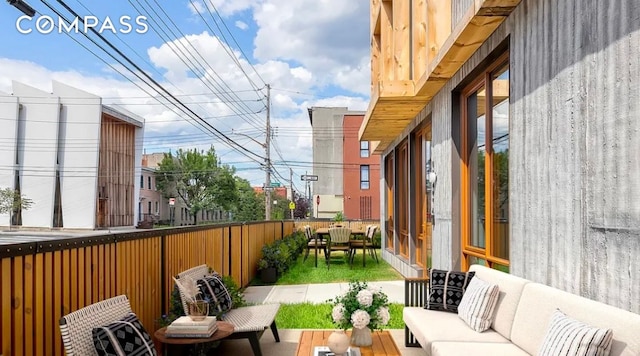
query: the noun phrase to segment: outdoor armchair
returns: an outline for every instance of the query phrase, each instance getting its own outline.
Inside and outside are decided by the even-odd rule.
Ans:
[[[276,342],[280,341],[275,321],[275,317],[279,309],[280,304],[262,304],[258,305],[236,308],[230,310],[219,319],[231,323],[234,327],[234,333],[226,339],[238,339],[245,338],[249,339],[254,355],[257,356],[262,356],[259,340],[266,329],[270,327]],[[207,265],[200,265],[185,271],[178,274],[178,281],[182,278],[188,277],[196,281],[212,274]],[[186,316],[188,309],[186,299],[179,287],[182,304]]]
[[[129,301],[126,295],[121,295],[95,303],[63,316],[59,321],[63,344],[67,356],[74,356],[97,355],[92,333],[92,329],[104,326],[119,321],[132,313]],[[148,346],[147,350],[153,348],[153,353],[155,353],[155,349],[152,341],[147,340]]]

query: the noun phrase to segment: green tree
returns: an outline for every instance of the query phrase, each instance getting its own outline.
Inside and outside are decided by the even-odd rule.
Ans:
[[[19,190],[14,190],[10,188],[0,188],[0,214],[15,214],[22,210],[27,210],[33,205],[33,201],[25,196],[21,194]],[[12,226],[11,221],[9,226]]]
[[[289,205],[290,201],[286,198],[270,192],[271,196],[271,201],[272,205],[271,210],[271,220],[281,220],[290,218],[290,214]]]
[[[309,203],[307,199],[303,196],[299,194],[296,194],[295,201],[296,207],[294,211],[294,218],[298,218],[302,219],[307,218],[307,214],[309,209]]]
[[[232,167],[220,165],[214,149],[212,146],[208,151],[186,150],[179,149],[175,155],[169,152],[160,163],[156,175],[157,186],[166,198],[175,195],[184,203],[190,214],[194,216],[194,222],[197,222],[197,214],[203,210],[209,210],[220,207],[228,210],[237,199],[237,190],[235,184],[234,171]]]
[[[235,221],[253,221],[264,220],[265,213],[264,210],[264,197],[256,193],[247,180],[237,177],[236,178],[236,185],[238,192],[238,198],[235,202],[234,206],[232,209]]]

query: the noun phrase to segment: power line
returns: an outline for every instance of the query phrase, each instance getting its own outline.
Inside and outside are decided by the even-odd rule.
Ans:
[[[125,55],[109,41],[93,28],[90,29],[92,33],[97,36],[119,55],[123,58],[139,72],[155,85],[154,89],[160,93],[157,89],[162,89],[162,91],[172,98],[176,103],[180,104],[179,108],[186,113],[193,115],[199,121],[201,125],[205,126],[210,129],[218,135],[222,136],[226,140],[226,144],[233,148],[235,146],[237,150],[246,151],[242,154],[250,154],[260,158],[264,158],[248,150],[217,130],[217,129],[203,119],[189,107],[185,105],[177,98],[144,71],[127,56]],[[80,16],[62,0],[55,0],[60,4],[75,17],[79,17]],[[41,0],[45,5],[68,23],[69,23],[69,20],[48,4],[47,0]],[[110,53],[92,39],[87,36],[89,35],[83,32],[84,36],[91,40],[96,45],[121,64],[124,64],[118,60]],[[140,76],[128,67],[124,67],[140,79]],[[153,87],[146,82],[145,83],[153,88]]]

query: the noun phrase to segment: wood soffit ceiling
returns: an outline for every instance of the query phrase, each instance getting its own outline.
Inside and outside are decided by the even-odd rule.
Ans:
[[[379,80],[372,88],[371,101],[359,132],[360,140],[377,141],[374,152],[381,153],[399,136],[411,121],[429,104],[432,99],[448,81],[486,40],[522,0],[475,0],[444,42],[437,53],[424,72],[419,78],[412,80]],[[380,25],[374,16],[378,17],[379,7],[374,7],[372,15],[372,37],[380,30]]]

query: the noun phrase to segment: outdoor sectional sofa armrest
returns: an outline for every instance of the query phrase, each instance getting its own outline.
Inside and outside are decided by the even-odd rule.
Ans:
[[[427,301],[430,284],[428,278],[405,278],[405,307],[424,307]],[[421,347],[407,326],[405,326],[405,347]]]
[[[429,283],[429,278],[405,278],[405,306],[411,306],[415,307],[419,306],[423,307],[426,305],[426,301],[428,297]]]

